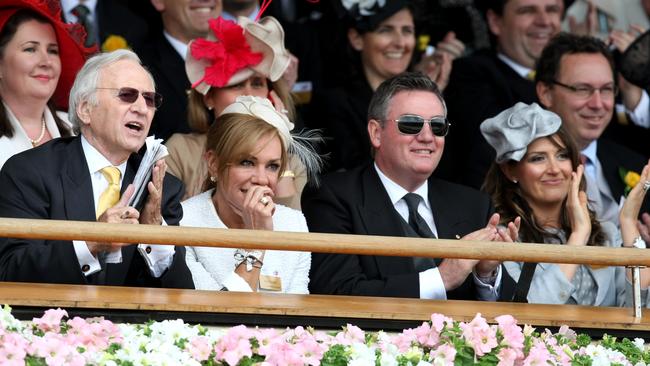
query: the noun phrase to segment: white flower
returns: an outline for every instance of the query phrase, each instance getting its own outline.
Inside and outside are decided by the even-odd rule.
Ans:
[[[351,354],[351,358],[348,364],[350,366],[374,366],[376,358],[374,349],[362,343],[355,343],[350,346]]]
[[[372,9],[376,6],[383,7],[385,4],[386,0],[341,0],[342,4],[348,11],[352,10],[356,6],[358,6],[358,11],[361,16],[369,16],[375,14],[375,11]]]
[[[11,308],[9,305],[5,305],[2,307],[0,307],[0,327],[8,330],[23,331],[24,326],[21,322],[13,317],[11,313]]]
[[[644,343],[644,339],[640,338],[635,338],[633,342],[634,344],[639,350],[644,351],[645,349]]]

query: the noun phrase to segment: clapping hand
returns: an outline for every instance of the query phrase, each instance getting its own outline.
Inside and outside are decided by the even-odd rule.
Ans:
[[[163,188],[163,182],[166,171],[166,161],[163,159],[157,161],[153,168],[151,181],[147,184],[148,192],[148,197],[141,214],[139,222],[142,224],[161,225],[162,221],[161,207]]]
[[[134,193],[135,189],[133,184],[130,184],[127,188],[118,202],[112,207],[107,209],[97,220],[98,222],[113,223],[138,224],[140,215],[136,209],[127,205],[128,202]],[[129,245],[126,243],[93,242],[89,241],[86,243],[91,254],[96,257],[101,252],[111,252],[116,250],[125,245]]]
[[[587,203],[587,196],[585,192],[580,190],[580,183],[583,177],[584,171],[584,165],[580,164],[574,173],[573,171],[567,199],[566,208],[568,213],[571,230],[571,234],[566,243],[570,245],[586,245],[591,233],[591,220]]]

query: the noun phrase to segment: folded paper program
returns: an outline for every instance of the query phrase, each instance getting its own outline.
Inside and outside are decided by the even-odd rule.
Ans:
[[[128,203],[129,206],[138,207],[141,203],[142,198],[147,189],[147,185],[151,178],[154,165],[159,160],[168,155],[167,147],[161,143],[164,141],[161,139],[156,139],[155,136],[150,136],[146,138],[146,151],[139,166],[138,170],[133,181],[135,189],[134,193]]]

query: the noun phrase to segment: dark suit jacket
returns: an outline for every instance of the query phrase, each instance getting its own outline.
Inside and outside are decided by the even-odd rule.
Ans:
[[[344,87],[325,89],[315,94],[312,103],[308,127],[318,129],[322,129],[325,140],[325,153],[329,154],[326,160],[326,171],[334,171],[342,169],[348,169],[367,164],[371,159],[371,149],[367,129],[367,118],[369,105],[373,92],[365,77],[356,77],[346,83]]]
[[[614,199],[619,203],[620,197],[624,195],[625,186],[626,186],[619,173],[619,168],[623,168],[628,171],[633,171],[640,174],[644,166],[649,161],[641,155],[615,142],[602,138],[598,140],[596,154],[601,164],[604,175]],[[650,212],[650,200],[645,199],[642,207],[640,213],[646,212]]]
[[[96,7],[96,22],[99,29],[99,47],[111,35],[119,35],[125,38],[130,48],[137,47],[143,43],[147,37],[148,33],[148,25],[147,21],[134,13],[126,5],[114,0],[98,0]]]
[[[155,114],[149,134],[167,140],[173,133],[189,133],[190,129],[187,122],[187,95],[186,91],[190,89],[190,83],[186,75],[184,61],[161,32],[141,48],[136,50],[146,68],[151,72],[156,83],[156,91],[163,95],[163,103]]]
[[[477,51],[473,55],[455,60],[448,85],[445,91],[445,99],[448,109],[448,117],[452,125],[447,140],[447,146],[440,167],[436,172],[437,176],[477,188],[482,185],[485,175],[495,156],[495,152],[482,136],[479,127],[482,122],[519,102],[529,103],[537,102],[534,82],[521,77],[491,51]]]
[[[13,156],[6,163],[0,172],[0,217],[90,221],[96,221],[91,179],[79,137],[54,139],[41,146]],[[42,282],[76,284],[99,284],[98,273],[86,277],[82,272],[71,241],[55,241],[35,239],[20,239],[0,238],[0,281]],[[135,244],[122,248],[123,263],[107,265],[105,284],[156,287],[193,288],[192,277],[185,263],[185,247],[176,247],[172,264],[160,278],[153,278]],[[162,208],[164,220],[170,225],[177,225],[182,217],[182,209],[179,201],[184,191],[182,183],[168,173],[164,179]],[[122,189],[132,182],[142,157],[134,153],[128,161]]]
[[[324,177],[319,188],[307,186],[302,194],[302,208],[310,231],[317,232],[389,236],[405,236],[401,218],[394,208],[372,164],[341,173],[333,173]],[[419,277],[411,257],[396,257],[313,253],[309,287],[311,293],[338,294],[419,298]],[[485,226],[493,210],[488,197],[475,190],[437,179],[432,178],[428,181],[429,197],[439,238],[453,239],[456,235],[463,236]],[[472,275],[463,284],[447,294],[450,299],[477,299]],[[514,282],[502,267],[501,298],[510,299],[514,288]]]

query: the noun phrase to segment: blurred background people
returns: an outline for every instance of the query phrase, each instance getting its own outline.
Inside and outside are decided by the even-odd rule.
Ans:
[[[290,154],[301,156],[308,168],[316,173],[319,169],[318,156],[291,135],[292,124],[284,114],[277,111],[268,99],[248,96],[237,98],[235,103],[223,108],[222,113],[208,131],[206,149],[209,177],[206,181],[206,191],[183,202],[184,215],[181,225],[205,227],[307,232],[307,225],[301,212],[276,203],[276,190],[282,172],[287,168]],[[309,272],[311,261],[311,253],[263,250],[248,250],[229,248],[188,247],[186,259],[197,289],[240,291],[272,291],[288,293],[308,293]]]
[[[148,41],[135,49],[146,67],[150,70],[156,82],[157,90],[165,97],[165,102],[155,116],[150,133],[166,141],[173,133],[187,133],[191,131],[186,118],[187,114],[187,94],[190,89],[190,82],[187,78],[185,71],[185,61],[188,44],[191,40],[207,36],[209,29],[208,20],[220,16],[222,7],[221,0],[151,0],[151,4],[159,14],[162,21],[162,29],[152,33]]]
[[[370,3],[370,8],[350,2],[341,2],[346,12],[347,44],[349,55],[345,78],[342,86],[326,89],[314,95],[308,121],[308,127],[323,129],[326,144],[325,151],[328,155],[326,171],[347,170],[371,161],[371,149],[366,128],[368,107],[373,93],[383,81],[407,70],[412,63],[416,40],[414,9],[408,0],[389,0],[382,6],[378,3]],[[447,83],[453,57],[450,52],[439,52],[421,60],[416,69],[425,73],[443,89]],[[452,36],[447,40],[451,48],[461,55],[464,46]]]
[[[57,113],[56,108],[67,109],[67,98],[76,74],[85,61],[87,50],[80,45],[81,39],[74,39],[71,33],[80,34],[74,30],[78,26],[66,25],[59,20],[60,15],[55,6],[54,12],[44,3],[21,0],[8,0],[0,4],[0,169],[8,158],[17,153],[40,145],[54,138],[71,135],[72,131],[65,113]]]
[[[449,110],[449,119],[453,126],[449,139],[451,147],[446,153],[441,163],[440,176],[479,189],[494,157],[494,153],[481,134],[479,128],[480,124],[486,119],[494,116],[518,102],[531,103],[537,101],[535,91],[533,70],[542,50],[551,38],[560,31],[560,25],[563,9],[563,2],[556,0],[484,0],[476,3],[484,10],[493,45],[492,49],[479,50],[466,57],[456,59],[449,80],[449,84],[445,91],[445,97]]]
[[[294,116],[294,107],[285,81],[282,77],[290,62],[290,55],[283,46],[283,29],[273,17],[265,17],[258,24],[242,17],[239,24],[219,18],[211,20],[212,34],[206,39],[199,39],[190,44],[186,64],[187,74],[193,86],[189,96],[188,120],[193,132],[188,134],[175,134],[166,144],[169,150],[167,161],[170,171],[186,184],[186,197],[190,197],[202,191],[203,182],[207,174],[207,165],[202,156],[205,149],[206,133],[211,123],[237,96],[250,95],[271,99],[278,110],[286,113],[291,121]],[[308,178],[301,162],[290,156],[290,162],[281,180],[277,194],[280,202],[296,209],[300,208],[300,193]],[[217,40],[225,44],[225,57],[219,58],[215,55],[202,53],[200,46]],[[229,74],[220,74],[217,70],[231,70]],[[244,44],[243,51],[232,45]]]
[[[529,105],[519,103],[481,124],[481,130],[488,142],[496,151],[496,158],[487,175],[484,188],[491,196],[497,212],[501,215],[502,222],[508,222],[516,217],[521,217],[519,241],[528,242],[572,245],[577,247],[591,245],[621,247],[621,238],[614,224],[610,222],[599,223],[593,210],[588,208],[583,176],[584,166],[580,162],[578,149],[569,133],[562,127],[560,117],[552,112],[544,110],[535,103]],[[572,264],[504,262],[505,267],[512,277],[518,281],[518,288],[530,286],[527,292],[519,295],[532,303],[573,304],[593,306],[631,306],[631,285],[626,283],[624,267],[600,267]],[[636,224],[638,214],[646,189],[642,183],[635,187],[623,206],[620,215],[624,222],[622,240],[623,246],[632,246],[637,240],[641,240]],[[647,181],[649,168],[645,167],[640,182]],[[647,277],[643,288],[649,285]]]
[[[149,22],[135,12],[126,0],[60,0],[63,18],[68,23],[76,23],[82,26],[86,32],[85,47],[96,47],[100,51],[110,51],[120,48],[132,48],[141,45],[146,39],[149,29]]]

